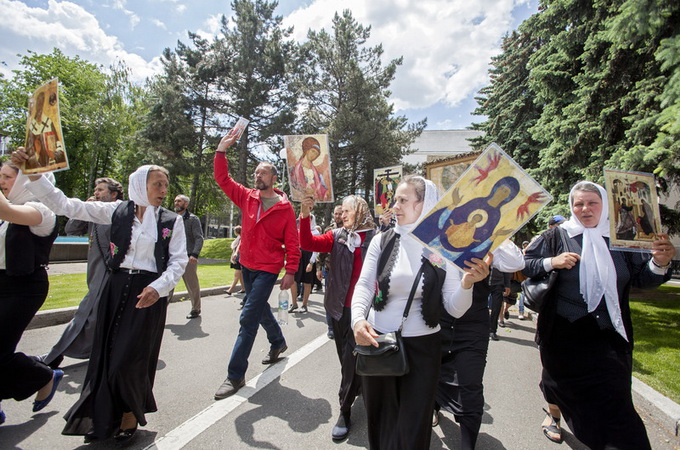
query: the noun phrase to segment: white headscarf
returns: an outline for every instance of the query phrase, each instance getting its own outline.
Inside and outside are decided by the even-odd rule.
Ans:
[[[156,208],[149,203],[147,189],[147,178],[151,165],[145,165],[140,167],[134,172],[129,177],[128,195],[130,200],[136,205],[146,207],[142,222],[142,231],[155,240],[157,240]]]
[[[39,199],[29,191],[26,187],[30,180],[27,175],[20,171],[18,171],[14,184],[7,197],[9,202],[14,205],[22,205],[29,201],[39,202]],[[50,172],[42,175],[53,185],[55,184],[54,174]]]
[[[408,236],[409,239],[415,239],[409,234],[425,217],[436,204],[439,200],[439,193],[437,187],[433,182],[422,177],[418,176],[412,178],[418,178],[423,180],[425,184],[425,192],[423,200],[423,208],[420,215],[416,221],[412,224],[400,225],[397,223],[395,226],[395,231],[403,237]]]
[[[609,208],[605,189],[599,185],[591,183],[598,188],[602,201],[602,209],[600,219],[596,227],[586,228],[574,214],[560,226],[565,229],[572,238],[577,235],[583,234],[582,251],[579,270],[580,292],[588,306],[588,313],[596,309],[604,295],[607,308],[612,323],[616,330],[624,339],[628,340],[621,313],[617,288],[617,277],[614,263],[604,238],[609,236]],[[570,193],[570,209],[573,209],[573,198],[576,191],[572,186]]]

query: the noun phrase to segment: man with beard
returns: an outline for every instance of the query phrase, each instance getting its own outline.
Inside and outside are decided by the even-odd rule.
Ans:
[[[249,357],[260,324],[265,329],[270,345],[270,351],[262,363],[271,364],[278,361],[281,354],[288,349],[280,326],[274,318],[268,300],[281,270],[285,266],[285,275],[281,281],[280,290],[287,290],[293,285],[300,258],[299,241],[294,210],[285,193],[272,187],[277,180],[277,170],[271,163],[261,162],[255,169],[255,189],[247,188],[233,180],[229,174],[226,150],[237,140],[237,134],[228,133],[219,143],[214,159],[214,176],[218,185],[242,212],[242,226],[240,250],[240,261],[247,299],[240,316],[240,328],[229,363],[227,377],[215,394],[215,400],[227,398],[244,386]]]
[[[201,224],[199,218],[188,211],[190,200],[188,196],[181,194],[176,196],[174,203],[174,209],[177,214],[183,217],[186,236],[187,251],[189,260],[182,278],[185,284],[190,297],[192,306],[190,312],[185,318],[190,319],[199,317],[201,312],[201,298],[200,287],[197,273],[198,257],[202,248],[204,239]]]

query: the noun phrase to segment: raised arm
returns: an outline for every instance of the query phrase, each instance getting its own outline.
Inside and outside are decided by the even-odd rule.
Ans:
[[[69,198],[60,190],[52,185],[46,178],[39,176],[36,180],[26,184],[27,189],[40,199],[40,201],[57,214],[80,220],[104,224],[110,224],[112,215],[120,201],[112,202],[85,202],[76,198]]]

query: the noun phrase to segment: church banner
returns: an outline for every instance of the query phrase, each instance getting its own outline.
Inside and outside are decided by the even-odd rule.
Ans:
[[[495,143],[488,146],[442,197],[438,203],[414,229],[411,233],[425,245],[440,256],[450,261],[462,270],[466,268],[464,262],[476,258],[482,259],[518,230],[552,199],[551,195],[544,189]]]
[[[330,160],[327,135],[321,135],[296,135],[284,136],[284,144],[286,149],[287,163],[291,192],[291,198],[295,201],[300,201],[307,197],[313,197],[316,203],[333,203],[334,199],[330,167]]]
[[[608,198],[610,225],[610,247],[625,249],[633,251],[650,251],[657,234],[661,232],[661,226],[657,193],[654,175],[650,173],[618,171],[604,168],[604,175]]]
[[[65,170],[69,167],[60,121],[58,89],[58,80],[56,78],[39,87],[29,99],[26,137],[24,146],[30,158],[20,167],[24,174],[33,174]]]
[[[391,209],[393,205],[393,199],[397,186],[400,182],[402,177],[402,166],[394,166],[390,167],[380,168],[374,170],[374,184],[375,188],[374,199],[374,207],[375,215],[378,216]]]

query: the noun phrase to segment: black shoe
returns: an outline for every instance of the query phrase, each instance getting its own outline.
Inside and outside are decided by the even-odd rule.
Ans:
[[[334,338],[334,332],[331,330],[330,329],[327,333],[327,335],[328,339],[329,339],[333,340]]]
[[[237,392],[241,388],[246,384],[244,379],[237,381],[231,380],[227,378],[222,384],[217,391],[214,396],[215,400],[220,400],[229,397]]]
[[[349,414],[341,413],[341,414],[332,431],[332,439],[336,441],[343,440],[348,436],[350,429],[351,422]]]
[[[498,337],[497,333],[493,332],[491,333],[490,334],[490,339],[494,340],[495,341],[499,341],[499,337]]]
[[[62,355],[58,355],[53,361],[46,365],[49,365],[47,366],[54,370],[59,368],[60,364],[63,362],[64,358],[64,356]]]
[[[192,311],[185,317],[188,319],[198,318],[200,316],[200,312],[196,311]]]
[[[504,313],[504,317],[506,320],[510,318],[509,311],[505,311]]]
[[[272,364],[276,362],[282,358],[279,358],[280,354],[286,351],[287,350],[287,346],[285,343],[281,348],[277,349],[273,349],[269,352],[267,357],[263,360],[262,359],[262,364],[269,365],[267,364]]]
[[[120,429],[115,433],[114,438],[115,442],[119,444],[123,444],[131,440],[135,434],[137,430],[137,424],[135,427],[131,429],[124,430]]]

